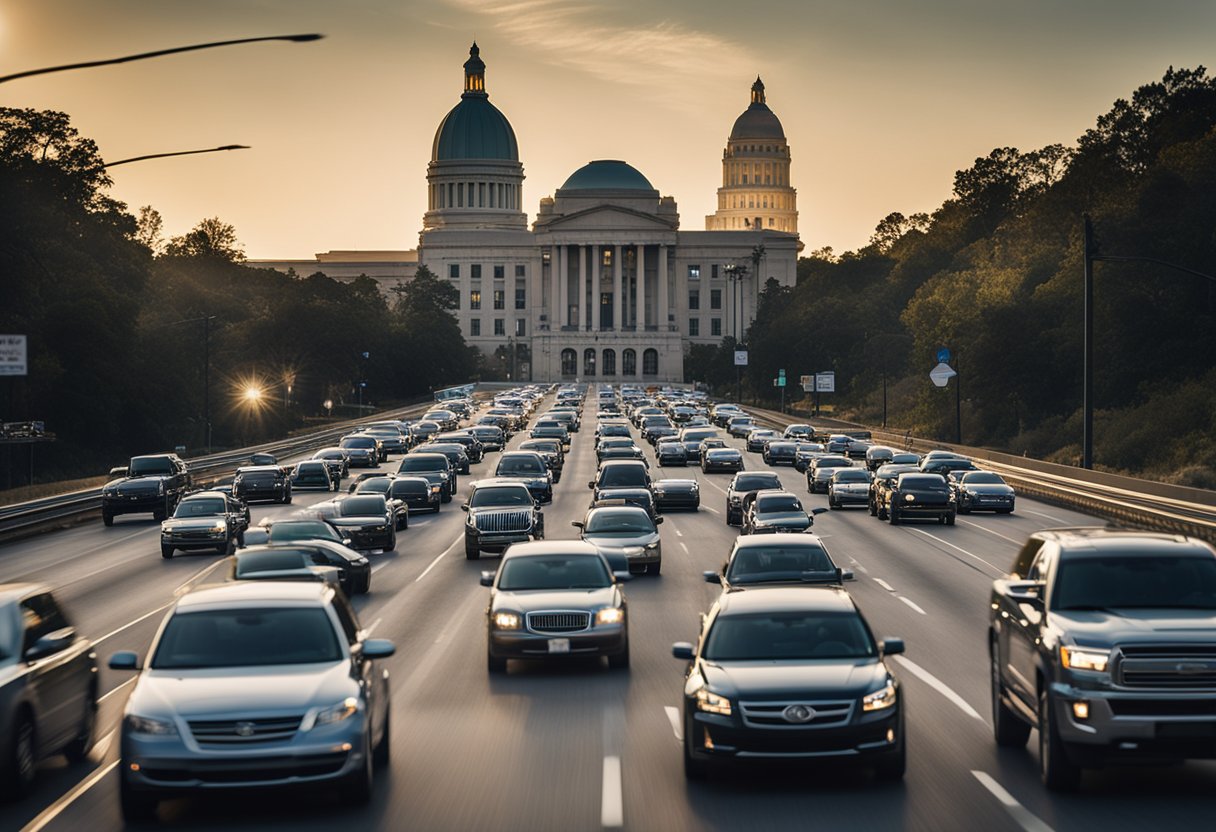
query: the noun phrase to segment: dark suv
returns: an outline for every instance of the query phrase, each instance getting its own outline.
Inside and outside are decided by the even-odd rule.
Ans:
[[[1068,790],[1079,785],[1081,770],[1118,759],[1170,763],[1187,759],[1216,757],[1216,553],[1210,545],[1184,536],[1096,528],[1046,530],[1032,534],[1015,559],[1009,574],[993,582],[989,631],[993,720],[996,743],[1007,748],[1025,746],[1032,727],[1038,728],[1040,775],[1047,788]]]
[[[122,478],[110,481],[102,488],[102,518],[105,526],[112,526],[115,515],[151,512],[157,521],[163,521],[172,513],[180,499],[192,487],[192,478],[186,463],[174,453],[132,457]]]
[[[757,491],[771,489],[784,489],[779,477],[775,472],[765,471],[741,471],[735,475],[727,489],[726,514],[726,523],[731,526],[742,525],[745,508]]]
[[[461,508],[468,513],[464,533],[466,558],[471,560],[480,558],[480,552],[484,550],[500,553],[513,543],[544,539],[544,519],[536,501],[527,485],[519,480],[507,479],[488,479],[472,483],[468,501]]]
[[[898,475],[896,479],[883,493],[883,501],[878,508],[879,515],[884,516],[892,526],[906,520],[928,518],[953,526],[956,521],[956,498],[953,490],[941,474],[915,473],[909,472]]]

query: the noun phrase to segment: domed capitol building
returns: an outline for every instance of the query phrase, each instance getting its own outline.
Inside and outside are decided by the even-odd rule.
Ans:
[[[754,314],[758,292],[770,277],[783,285],[794,285],[798,250],[796,192],[789,184],[790,152],[779,119],[767,106],[762,81],[756,79],[749,108],[736,120],[725,149],[717,213],[706,218],[706,231],[681,231],[675,199],[661,195],[646,175],[622,160],[594,160],[573,172],[551,196],[542,198],[530,229],[522,203],[523,167],[516,135],[507,117],[489,101],[485,67],[475,43],[464,66],[464,94],[438,125],[427,170],[428,202],[417,252],[329,252],[312,261],[256,261],[252,264],[348,279],[367,273],[388,287],[412,276],[419,263],[460,289],[458,319],[466,341],[489,355],[504,346],[512,357],[513,379],[541,381],[590,381],[651,384],[683,381],[683,356],[687,343],[713,344],[746,330]]]

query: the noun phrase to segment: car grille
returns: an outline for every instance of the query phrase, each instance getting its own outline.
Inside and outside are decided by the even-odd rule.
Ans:
[[[216,533],[209,529],[204,530],[174,530],[170,535],[173,540],[188,541],[208,541],[216,539],[223,536],[223,533]]]
[[[854,705],[852,700],[842,701],[741,701],[740,705],[744,724],[750,727],[769,728],[818,728],[837,727],[847,724],[851,717]],[[814,717],[805,722],[790,722],[784,715],[785,709],[798,704],[814,711]]]
[[[1189,699],[1185,700],[1128,699],[1112,698],[1108,700],[1113,714],[1117,717],[1216,717],[1216,702],[1209,698],[1200,700]]]
[[[283,717],[212,721],[193,720],[188,722],[192,735],[199,744],[213,746],[271,742],[288,740],[296,733],[302,720],[301,715]]]
[[[582,631],[589,628],[591,616],[589,612],[581,611],[547,611],[528,613],[526,617],[526,626],[531,631],[541,633],[561,633]]]
[[[1122,656],[1118,666],[1118,677],[1120,684],[1127,687],[1216,689],[1216,645],[1183,645],[1126,646],[1121,649]]]
[[[531,512],[526,510],[520,511],[495,511],[478,513],[475,517],[475,521],[478,531],[495,533],[504,532],[527,531],[531,526]]]

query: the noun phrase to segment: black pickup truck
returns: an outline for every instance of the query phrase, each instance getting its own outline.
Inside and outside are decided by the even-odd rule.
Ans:
[[[175,454],[166,453],[133,457],[126,468],[111,470],[121,476],[105,484],[102,491],[102,516],[105,526],[112,526],[115,516],[131,513],[152,513],[156,521],[163,521],[172,513],[181,497],[192,488],[192,478],[187,464]]]

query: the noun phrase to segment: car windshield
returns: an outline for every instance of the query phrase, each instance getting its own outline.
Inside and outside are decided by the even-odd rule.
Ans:
[[[204,498],[200,499],[183,500],[178,506],[174,514],[176,518],[210,516],[224,514],[226,510],[225,500],[221,498]]]
[[[542,460],[532,457],[506,457],[500,460],[497,470],[497,475],[543,474],[546,469]]]
[[[174,473],[173,465],[167,458],[135,458],[130,461],[129,476],[135,476],[155,474],[170,475]]]
[[[730,563],[727,576],[732,583],[754,583],[759,582],[801,580],[807,577],[825,576],[835,578],[836,574],[834,565],[827,553],[821,546],[813,544],[774,546],[745,546],[737,549]]]
[[[759,475],[741,476],[736,479],[732,490],[739,491],[747,491],[758,490],[768,488],[781,488],[780,479],[775,475],[766,475]]]
[[[610,439],[602,440],[600,444],[601,449],[618,448],[630,448],[634,446],[634,444],[632,440],[628,438],[621,438],[619,439]]]
[[[891,462],[894,464],[918,464],[919,460],[919,455],[912,453],[897,453],[892,456]]]
[[[523,443],[522,447],[531,450],[557,454],[560,450],[560,444],[555,440],[533,440]]]
[[[686,441],[699,440],[715,437],[717,435],[715,430],[709,429],[688,429],[683,432],[682,438]]]
[[[355,496],[343,500],[339,505],[339,512],[343,517],[373,515],[383,515],[386,511],[386,506],[383,496]]]
[[[639,465],[613,465],[601,470],[598,486],[602,487],[644,487],[647,483],[647,478],[645,468]]]
[[[596,555],[556,555],[552,556],[532,556],[509,559],[503,564],[497,588],[503,591],[513,591],[604,588],[610,585],[611,577],[602,559]]]
[[[275,523],[271,526],[268,539],[273,542],[321,539],[341,542],[342,538],[332,526],[322,521],[306,520],[299,521],[282,521]]]
[[[340,460],[345,456],[340,449],[335,449],[333,450],[326,450],[320,451],[314,454],[313,458],[323,460]]]
[[[343,654],[333,625],[326,611],[319,607],[302,608],[243,608],[174,613],[166,624],[151,664],[153,670],[178,670],[235,667],[258,667],[314,663],[331,663],[343,660]]]
[[[642,534],[652,533],[656,530],[653,522],[646,511],[637,509],[633,510],[622,510],[602,509],[592,512],[586,522],[585,533],[592,534],[615,534],[625,536],[634,536]]]
[[[360,481],[356,488],[356,493],[371,493],[384,494],[388,492],[392,483],[392,479],[388,477],[373,477]]]
[[[342,440],[342,448],[374,448],[376,444],[376,439],[369,437],[355,437]]]
[[[534,500],[528,490],[522,487],[484,487],[475,489],[470,502],[471,507],[528,507],[534,505]]]
[[[977,472],[979,473],[965,474],[961,481],[965,484],[1005,484],[1003,478],[998,474],[987,472]]]
[[[317,463],[301,463],[297,466],[296,471],[297,475],[306,475],[317,476],[328,479],[327,467],[322,463]]]
[[[1058,611],[1118,608],[1186,608],[1216,610],[1216,558],[1208,556],[1170,556],[1147,552],[1138,557],[1089,557],[1063,560],[1058,567],[1052,598],[1052,608]]]
[[[425,494],[429,489],[429,483],[423,480],[395,480],[390,489],[389,494],[394,497],[406,495],[410,495]]]
[[[399,472],[422,472],[448,469],[446,458],[439,456],[426,456],[410,454],[405,456],[401,461],[398,468]]]
[[[903,475],[899,477],[898,482],[901,489],[912,489],[928,491],[944,491],[948,488],[944,479],[939,475]]]
[[[260,550],[243,552],[237,556],[235,574],[239,578],[252,574],[264,572],[304,568],[307,564],[303,552],[293,549],[284,550]]]
[[[836,472],[833,476],[833,479],[838,482],[858,482],[863,483],[868,482],[869,478],[866,471],[859,469],[847,469]]]
[[[740,452],[736,449],[730,448],[710,448],[707,455],[712,458],[732,457],[739,456]]]
[[[704,658],[713,661],[772,661],[777,660],[856,659],[876,656],[877,652],[873,639],[858,615],[846,613],[792,611],[756,614],[719,616],[709,632],[703,654]]]
[[[763,514],[798,512],[804,512],[803,508],[799,500],[791,495],[782,495],[780,496],[765,496],[757,499],[756,512]]]
[[[820,469],[836,467],[852,467],[852,462],[846,458],[840,457],[824,457],[817,460],[815,464],[816,469]]]

